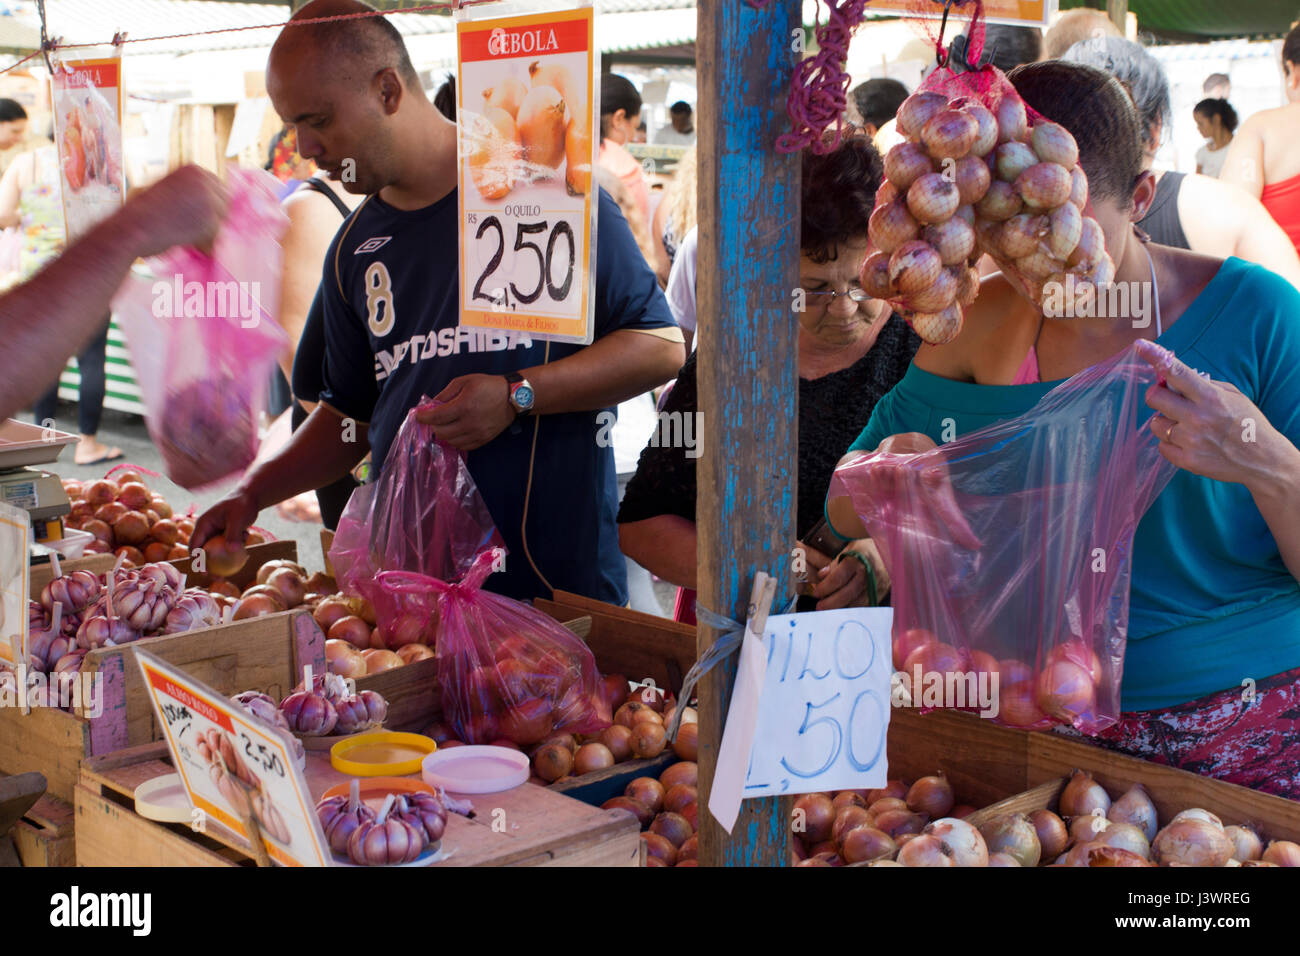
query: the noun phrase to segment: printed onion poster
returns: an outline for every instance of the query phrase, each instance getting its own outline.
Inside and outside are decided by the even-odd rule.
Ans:
[[[588,344],[592,339],[593,246],[595,231],[595,148],[598,144],[593,81],[596,64],[592,8],[483,19],[463,18],[458,23],[458,170],[461,326],[520,331],[539,338]]]
[[[122,93],[120,56],[94,59],[55,61],[52,77],[52,105],[61,174],[61,190],[68,241],[72,241],[120,208],[125,195],[124,167],[122,157]]]

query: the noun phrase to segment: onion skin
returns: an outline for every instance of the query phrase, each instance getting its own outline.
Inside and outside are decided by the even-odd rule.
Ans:
[[[599,734],[599,742],[609,749],[616,761],[620,762],[630,759],[632,755],[630,742],[632,732],[630,728],[614,723]]]
[[[241,570],[247,561],[248,553],[242,544],[229,544],[223,535],[216,535],[205,542],[203,549],[206,555],[206,571],[214,576],[229,577]]]
[[[865,795],[869,807],[879,800],[885,798],[892,798],[905,800],[908,788],[903,780],[890,780],[884,788],[869,790]],[[895,666],[900,666],[897,662]]]
[[[884,160],[884,171],[889,183],[900,191],[905,191],[921,176],[934,171],[933,163],[924,150],[917,144],[909,141],[905,141],[895,145],[886,154]]]
[[[897,129],[904,136],[911,139],[918,138],[927,123],[937,114],[947,108],[948,104],[947,98],[939,94],[926,91],[913,93],[900,105],[897,115]]]
[[[1262,863],[1271,864],[1284,867],[1293,867],[1300,866],[1300,845],[1290,841],[1280,840],[1272,840],[1259,858]]]
[[[922,835],[908,842],[899,851],[897,861],[900,865],[907,867],[951,867],[956,866],[949,851],[937,837],[930,835]]]
[[[1112,804],[1107,813],[1107,818],[1113,822],[1131,824],[1138,827],[1143,833],[1148,843],[1154,839],[1159,829],[1156,809],[1147,792],[1141,784],[1135,784]]]
[[[871,815],[861,807],[847,807],[837,812],[831,833],[831,840],[834,844],[837,852],[842,852],[842,841],[847,832],[856,827],[866,825],[871,825]]]
[[[1152,853],[1154,860],[1162,865],[1180,863],[1191,866],[1224,866],[1232,856],[1236,847],[1221,829],[1206,821],[1195,819],[1184,819],[1171,822],[1159,832],[1152,844]]]
[[[650,832],[660,835],[672,843],[675,849],[680,847],[694,834],[690,823],[686,818],[675,812],[666,811],[660,813],[655,817],[650,826]]]
[[[920,226],[912,216],[904,199],[878,206],[872,213],[868,222],[868,233],[870,242],[879,251],[886,254],[892,254],[906,242],[916,239]]]
[[[872,825],[885,832],[897,841],[905,834],[918,834],[924,829],[926,820],[924,816],[907,811],[891,810],[876,815],[872,821]]]
[[[927,121],[920,134],[920,138],[932,157],[939,159],[963,157],[970,151],[979,135],[979,125],[973,117],[963,111],[950,109],[945,109],[938,112]]]
[[[1004,854],[1013,858],[1018,866],[1033,867],[1038,865],[1041,855],[1041,847],[1035,827],[1024,814],[1003,814],[979,828],[991,856]]]
[[[698,723],[682,723],[679,727],[678,736],[672,743],[673,751],[679,759],[695,762],[698,756]]]
[[[961,867],[983,867],[988,865],[988,849],[983,837],[975,827],[964,821],[949,817],[934,821],[924,829],[923,834],[937,837],[953,860],[954,865]]]
[[[1221,830],[1224,828],[1221,819],[1216,815],[1201,808],[1190,808],[1180,812],[1173,817],[1170,822],[1180,822],[1186,820],[1196,820],[1208,823]]]
[[[629,797],[623,796],[616,796],[602,804],[601,808],[607,810],[623,810],[633,814],[637,818],[642,829],[648,827],[655,816],[654,812],[639,802]]]
[[[1226,826],[1224,833],[1234,845],[1233,861],[1244,862],[1261,859],[1263,852],[1263,844],[1258,834],[1252,827],[1245,825]]]
[[[1151,857],[1150,845],[1140,828],[1132,824],[1126,823],[1111,823],[1092,841],[1098,844],[1123,850],[1130,852],[1145,860]]]
[[[666,788],[670,789],[674,786],[682,784],[692,786],[698,786],[698,767],[695,762],[687,761],[683,761],[670,765],[660,776],[660,781]]]
[[[659,858],[665,866],[675,866],[677,857],[677,848],[666,838],[656,833],[643,832],[640,837],[646,844],[647,857]]]
[[[641,721],[633,728],[630,744],[633,753],[637,758],[646,759],[656,757],[665,749],[667,742],[666,729],[660,724],[647,721]]]
[[[1087,773],[1081,770],[1075,770],[1070,780],[1062,792],[1059,801],[1060,815],[1067,818],[1092,814],[1093,809],[1100,808],[1103,815],[1109,811],[1111,802],[1105,790]]]
[[[1020,867],[1021,865],[1016,858],[1006,853],[998,852],[996,853],[990,853],[988,867]]]
[[[1113,846],[1090,844],[1086,863],[1080,865],[1091,867],[1150,867],[1155,865],[1139,855],[1127,850]]]

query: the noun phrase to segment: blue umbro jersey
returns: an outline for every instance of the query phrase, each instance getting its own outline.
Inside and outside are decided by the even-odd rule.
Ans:
[[[331,244],[317,301],[323,312],[325,351],[321,400],[345,415],[367,423],[374,462],[381,464],[408,411],[425,395],[434,396],[459,375],[502,374],[545,363],[547,343],[519,332],[494,332],[459,328],[457,197],[455,190],[433,205],[414,211],[399,211],[373,195],[354,212]],[[533,419],[521,419],[491,442],[467,455],[467,465],[509,550],[505,570],[488,578],[488,588],[521,600],[550,594],[525,555],[524,545],[551,586],[621,605],[627,602],[626,572],[616,533],[617,488],[612,446],[599,441],[598,408],[587,412],[540,416],[527,514],[524,509],[534,431]],[[599,194],[596,251],[595,337],[622,329],[655,329],[675,326],[670,310],[615,201],[602,189]],[[573,354],[582,346],[552,342],[549,349],[550,362]]]

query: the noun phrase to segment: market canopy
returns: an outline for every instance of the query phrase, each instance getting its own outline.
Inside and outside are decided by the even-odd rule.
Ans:
[[[1300,2],[1296,0],[1240,0],[1234,3],[1223,0],[1128,0],[1128,10],[1136,16],[1140,30],[1155,34],[1161,39],[1191,41],[1247,36],[1279,36],[1287,33],[1300,14]],[[1060,8],[1095,7],[1098,3],[1082,0],[1061,0]]]

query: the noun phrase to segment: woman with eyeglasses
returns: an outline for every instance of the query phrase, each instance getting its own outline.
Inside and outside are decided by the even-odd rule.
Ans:
[[[877,401],[901,379],[919,345],[919,338],[884,302],[869,298],[858,285],[858,274],[868,252],[867,226],[883,173],[881,157],[866,136],[856,132],[826,156],[805,152],[802,161],[800,291],[791,296],[798,316],[799,429],[797,530],[806,556],[808,586],[805,593],[823,610],[863,604],[883,596],[889,585],[852,542],[830,545],[824,535],[823,504],[839,452],[866,424]],[[692,623],[697,570],[695,510],[697,450],[688,447],[645,447],[619,509],[620,543],[624,553],[661,578],[679,586],[676,619]],[[662,412],[693,416],[697,410],[696,355],[692,354],[682,369]]]

